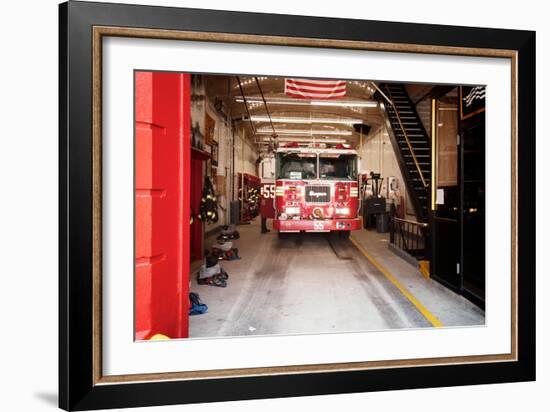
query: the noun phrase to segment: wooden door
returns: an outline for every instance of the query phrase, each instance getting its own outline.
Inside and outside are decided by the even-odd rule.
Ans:
[[[160,334],[173,338],[188,337],[189,240],[190,117],[190,76],[186,74],[151,72],[136,72],[135,79],[135,339],[147,339],[156,334]]]

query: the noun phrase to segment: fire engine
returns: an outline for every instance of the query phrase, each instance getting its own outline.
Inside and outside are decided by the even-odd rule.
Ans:
[[[325,144],[320,144],[303,147],[295,143],[290,143],[277,149],[275,155],[275,214],[273,226],[279,233],[294,232],[325,232],[338,231],[343,238],[349,236],[350,231],[362,228],[359,217],[358,156],[356,151],[349,146],[340,144],[330,147]]]

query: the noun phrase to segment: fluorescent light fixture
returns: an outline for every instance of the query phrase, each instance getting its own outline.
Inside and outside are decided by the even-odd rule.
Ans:
[[[281,98],[266,98],[266,103],[273,105],[284,105],[307,106],[317,106],[340,107],[357,107],[374,108],[378,106],[378,102],[374,100],[309,100],[303,99]],[[261,97],[254,96],[246,97],[246,103],[263,104],[263,101]],[[235,97],[235,101],[241,103],[245,102],[242,96]]]
[[[340,118],[327,118],[305,117],[271,117],[271,121],[274,123],[282,123],[305,124],[309,123],[311,124],[315,123],[336,124],[344,124],[351,125],[361,123],[364,121],[360,119]],[[269,116],[257,115],[253,115],[250,119],[254,122],[270,122]]]
[[[373,100],[359,101],[330,101],[311,101],[310,105],[317,106],[343,107],[357,107],[374,108],[378,106],[378,102]]]
[[[317,143],[338,144],[343,144],[348,142],[344,139],[333,138],[321,139],[316,139],[303,137],[282,136],[284,137],[277,137],[277,141],[281,143],[293,142],[300,143],[313,143],[313,142]],[[263,144],[269,144],[275,141],[268,138],[262,138],[256,141],[256,143]]]
[[[316,135],[333,135],[350,136],[354,133],[349,130],[318,130],[296,129],[275,129],[275,133],[278,135],[309,135],[307,136]],[[272,135],[274,131],[270,128],[261,128],[256,130],[256,134],[265,134]]]

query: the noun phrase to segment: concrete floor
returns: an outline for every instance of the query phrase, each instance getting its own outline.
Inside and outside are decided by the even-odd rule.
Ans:
[[[190,338],[204,337],[341,332],[403,328],[433,327],[427,318],[348,240],[342,240],[322,234],[291,234],[280,240],[275,231],[262,235],[258,223],[254,223],[238,227],[241,238],[233,242],[243,259],[220,263],[229,274],[228,286],[224,288],[197,284],[195,276],[197,265],[193,265],[191,291],[198,293],[209,308],[208,313],[190,317]],[[484,313],[473,304],[434,281],[424,278],[418,269],[388,250],[388,235],[361,230],[353,233],[353,238],[446,326],[484,325]],[[207,247],[215,242],[215,238],[206,239]]]

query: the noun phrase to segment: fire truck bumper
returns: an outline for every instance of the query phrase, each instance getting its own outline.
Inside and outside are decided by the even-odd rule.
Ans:
[[[273,227],[280,232],[298,232],[302,231],[311,232],[348,231],[361,229],[361,222],[359,218],[353,219],[345,219],[323,220],[279,220],[275,219],[273,222]]]

